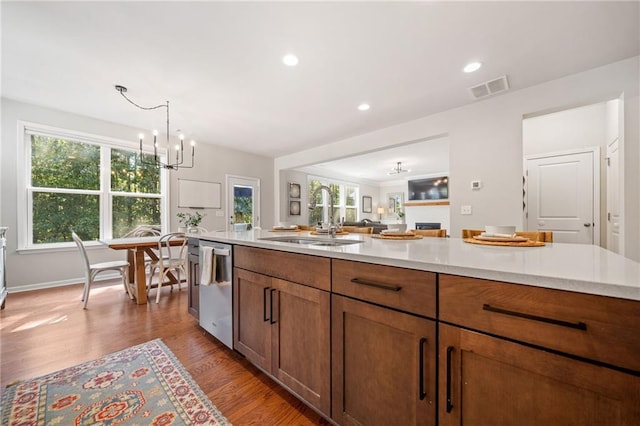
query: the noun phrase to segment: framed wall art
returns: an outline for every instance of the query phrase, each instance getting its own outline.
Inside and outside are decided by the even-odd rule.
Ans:
[[[301,194],[301,189],[300,184],[296,183],[289,183],[289,198],[298,199],[300,198]]]
[[[289,201],[289,215],[292,216],[299,216],[301,213],[301,202],[299,201]]]
[[[362,199],[362,212],[365,213],[372,213],[372,197],[368,196],[363,196]]]

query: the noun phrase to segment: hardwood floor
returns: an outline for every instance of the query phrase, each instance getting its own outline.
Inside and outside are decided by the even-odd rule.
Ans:
[[[49,373],[160,337],[181,362],[202,389],[228,420],[235,425],[299,425],[330,424],[248,362],[238,353],[229,349],[204,331],[187,311],[187,292],[184,285],[182,290],[163,288],[159,304],[137,305],[127,297],[121,284],[111,282],[92,288],[87,310],[82,309],[81,299],[82,285],[77,285],[8,295],[6,308],[0,312],[0,381],[2,389],[12,382]]]

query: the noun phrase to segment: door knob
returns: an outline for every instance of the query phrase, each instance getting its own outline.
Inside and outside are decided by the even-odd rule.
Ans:
[[[583,225],[586,227],[590,227],[591,225],[591,223],[584,223]]]

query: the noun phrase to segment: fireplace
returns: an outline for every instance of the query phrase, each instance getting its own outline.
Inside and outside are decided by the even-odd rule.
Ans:
[[[441,229],[441,223],[423,222],[416,222],[415,227],[415,229],[421,230],[428,229]]]

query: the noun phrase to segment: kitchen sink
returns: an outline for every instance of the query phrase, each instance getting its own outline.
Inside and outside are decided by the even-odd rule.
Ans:
[[[258,238],[262,240],[288,243],[309,245],[320,246],[339,246],[360,243],[364,242],[362,240],[342,239],[316,238],[306,237],[279,236],[281,237],[274,237]]]

